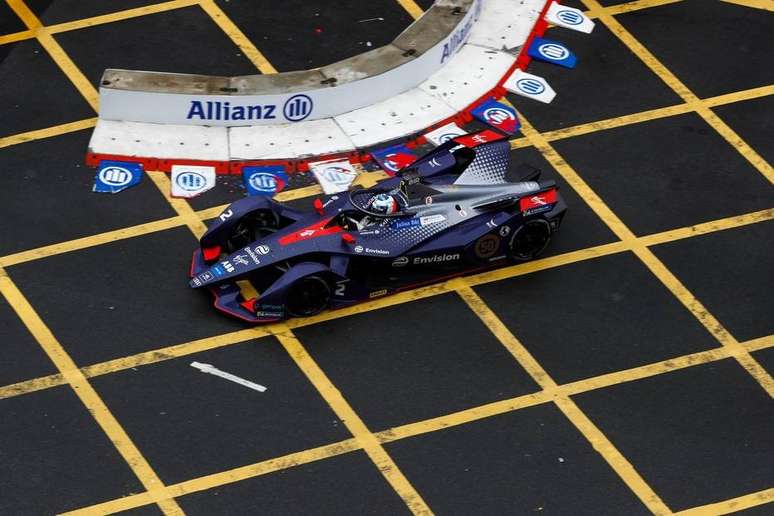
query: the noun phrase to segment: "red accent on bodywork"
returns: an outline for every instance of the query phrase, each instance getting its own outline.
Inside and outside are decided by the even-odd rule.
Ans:
[[[552,189],[538,194],[536,194],[527,196],[520,199],[520,209],[522,212],[531,209],[552,204],[557,201],[557,189]]]
[[[220,256],[221,252],[221,247],[217,245],[212,247],[206,248],[203,249],[203,254],[204,260],[208,262],[215,260]]]
[[[478,133],[457,137],[454,141],[467,147],[472,148],[482,144],[504,139],[504,135],[491,130],[485,130]]]
[[[324,207],[322,202],[321,199],[315,199],[313,203],[314,208],[316,212],[320,215],[323,215],[324,211]]]
[[[240,305],[246,309],[251,313],[255,314],[255,306],[257,302],[257,298],[251,298],[251,299],[241,302]]]
[[[347,243],[348,244],[352,244],[356,242],[356,239],[351,234],[347,233],[343,233],[341,236],[343,242]]]
[[[282,245],[285,245],[322,236],[334,234],[342,232],[342,228],[338,225],[334,225],[326,229],[325,226],[331,219],[329,218],[324,220],[320,221],[300,230],[280,238],[278,242]]]

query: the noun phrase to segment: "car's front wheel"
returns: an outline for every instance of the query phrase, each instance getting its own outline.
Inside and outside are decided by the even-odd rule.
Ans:
[[[328,306],[331,296],[331,291],[330,286],[324,278],[315,275],[311,275],[296,280],[290,287],[285,303],[288,314],[297,317],[308,317],[318,314]]]
[[[552,231],[549,223],[543,219],[533,219],[526,222],[514,232],[508,244],[509,254],[512,259],[519,261],[525,261],[534,259],[544,251],[550,241]]]

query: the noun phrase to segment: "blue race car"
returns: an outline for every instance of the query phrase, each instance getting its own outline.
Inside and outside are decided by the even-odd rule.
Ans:
[[[201,246],[193,253],[190,287],[209,289],[214,295],[216,309],[253,323],[266,323],[286,318],[312,316],[327,308],[337,308],[471,272],[535,258],[547,247],[553,233],[560,227],[566,208],[554,181],[539,179],[540,171],[526,165],[509,170],[510,143],[490,130],[447,141],[394,176],[366,189],[357,189],[314,202],[314,211],[299,211],[265,197],[250,197],[237,201],[224,210],[201,239]],[[258,298],[245,299],[237,282],[248,280],[260,294]]]

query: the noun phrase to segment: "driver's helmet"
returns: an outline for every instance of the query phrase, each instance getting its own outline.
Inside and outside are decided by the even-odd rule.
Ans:
[[[371,204],[371,210],[377,213],[384,214],[390,214],[395,213],[398,209],[398,203],[392,195],[386,193],[382,193],[373,197]]]

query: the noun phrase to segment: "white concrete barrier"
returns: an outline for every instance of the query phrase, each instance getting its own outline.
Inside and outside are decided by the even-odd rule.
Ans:
[[[280,162],[292,168],[294,163],[316,157],[346,155],[354,159],[368,149],[390,142],[415,138],[428,128],[453,120],[464,122],[469,111],[485,96],[503,96],[502,84],[515,68],[520,51],[547,7],[547,0],[440,0],[391,44],[317,70],[229,78],[112,70],[106,70],[100,94],[100,118],[89,146],[87,162],[94,165],[103,157],[143,161],[147,166],[166,170],[176,159],[216,164],[219,172],[239,172],[242,161]]]

